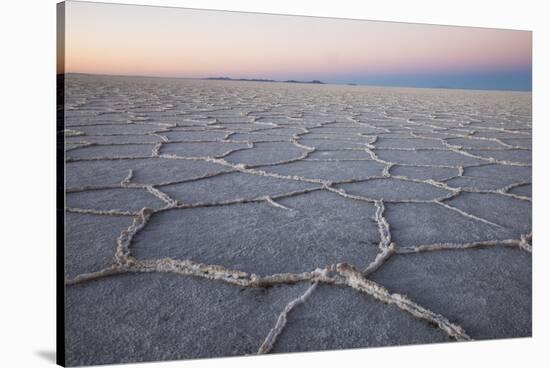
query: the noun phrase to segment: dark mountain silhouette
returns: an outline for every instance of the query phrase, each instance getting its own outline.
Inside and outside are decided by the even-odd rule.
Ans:
[[[288,83],[293,83],[314,84],[325,84],[324,82],[317,80],[308,81],[290,80],[280,81],[269,79],[244,78],[237,78],[225,77],[221,76],[223,77],[210,77],[204,78],[202,79],[209,80],[234,81],[240,81],[261,82],[265,82]]]

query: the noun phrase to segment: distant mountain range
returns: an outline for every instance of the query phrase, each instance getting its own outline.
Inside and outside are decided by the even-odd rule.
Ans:
[[[239,81],[260,82],[266,82],[287,83],[293,83],[314,84],[325,84],[324,82],[317,80],[306,81],[290,80],[280,81],[269,79],[255,79],[241,78],[219,77],[208,77],[202,79],[208,80],[212,80],[233,81]]]

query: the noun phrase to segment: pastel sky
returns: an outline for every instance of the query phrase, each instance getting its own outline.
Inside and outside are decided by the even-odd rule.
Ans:
[[[351,83],[393,86],[531,90],[532,60],[532,32],[524,31],[338,19],[260,14],[68,1],[66,5],[65,26],[65,71],[100,74],[192,77],[228,76],[235,78],[264,78],[281,80],[292,79],[306,80],[317,79],[329,83]]]

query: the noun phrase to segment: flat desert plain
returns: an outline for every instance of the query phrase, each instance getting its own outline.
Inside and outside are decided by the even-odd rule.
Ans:
[[[211,357],[521,337],[531,336],[531,93],[427,89],[72,75],[65,76],[65,179],[66,352],[68,365],[78,365]]]

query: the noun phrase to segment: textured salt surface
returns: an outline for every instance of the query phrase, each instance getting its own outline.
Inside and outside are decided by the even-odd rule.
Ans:
[[[473,339],[521,337],[531,336],[531,273],[525,271],[531,268],[531,258],[529,254],[518,249],[506,248],[458,250],[450,257],[444,252],[435,252],[413,255],[408,258],[394,257],[376,273],[371,276],[374,280],[383,284],[393,291],[403,293],[419,303],[435,312],[441,313],[452,320],[459,321]]]
[[[401,311],[397,307],[381,303],[348,288],[330,287],[326,285],[322,285],[303,306],[298,307],[295,313],[290,314],[288,326],[280,336],[274,352],[338,349],[426,343],[442,342],[449,341],[449,337],[439,330]]]
[[[106,364],[115,361],[121,363],[127,362],[198,358],[206,356],[230,356],[256,353],[259,344],[275,322],[278,312],[283,309],[287,301],[301,294],[308,285],[281,285],[269,289],[259,288],[242,289],[222,283],[212,287],[212,281],[169,274],[139,274],[107,278],[101,282],[92,282],[73,286],[67,296],[66,307],[68,311],[66,340],[68,365]]]
[[[522,93],[400,89],[111,77],[69,75],[66,79],[65,103],[66,131],[66,334],[68,365],[79,365],[392,345],[531,336],[531,94]]]
[[[333,193],[318,191],[277,201],[281,205],[290,209],[277,208],[265,202],[239,204],[167,211],[153,215],[146,228],[135,237],[132,249],[138,259],[170,257],[176,259],[190,259],[259,274],[271,274],[283,272],[300,272],[333,263],[344,262],[365,266],[376,256],[378,240],[376,223],[372,219],[375,212],[374,206],[343,198]]]

